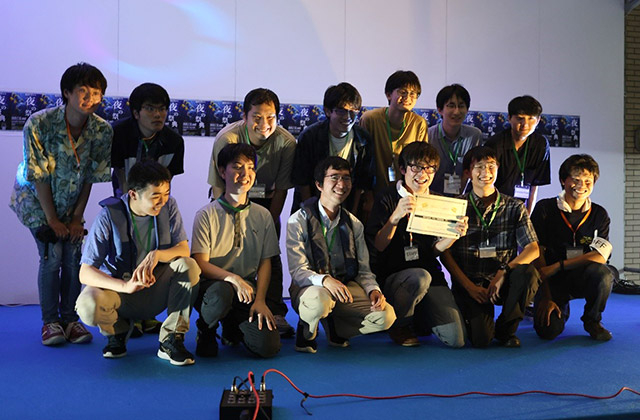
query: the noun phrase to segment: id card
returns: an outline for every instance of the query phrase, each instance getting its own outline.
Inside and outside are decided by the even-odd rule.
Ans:
[[[252,187],[248,193],[249,198],[265,198],[266,194],[266,185],[264,184],[254,184],[254,186]]]
[[[460,193],[461,185],[461,177],[456,174],[445,174],[444,179],[444,194],[453,194],[457,195]]]
[[[514,197],[516,198],[525,200],[529,198],[530,190],[530,185],[516,185],[514,188]]]
[[[388,167],[388,174],[389,182],[395,182],[396,180],[396,176],[395,171],[393,167],[393,165],[392,165]]]
[[[478,257],[481,258],[493,258],[497,257],[496,248],[495,246],[484,246],[478,248]]]
[[[568,246],[566,249],[566,259],[570,259],[583,255],[584,252],[582,247],[574,247]]]
[[[405,246],[404,249],[405,261],[414,261],[419,259],[419,255],[418,248],[414,246]]]

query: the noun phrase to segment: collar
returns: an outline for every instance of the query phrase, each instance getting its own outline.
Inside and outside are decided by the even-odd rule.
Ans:
[[[336,218],[332,221],[327,214],[319,199],[318,198],[317,204],[319,208],[320,215],[322,219],[322,223],[326,226],[328,227],[327,232],[332,229],[336,226],[338,225],[340,218],[341,211],[341,207],[339,208],[338,213]]]
[[[409,196],[413,196],[414,194],[408,191],[401,180],[399,181],[397,181],[396,187],[397,191],[401,198],[407,197]]]
[[[573,211],[565,199],[566,191],[562,189],[562,192],[556,197],[557,207],[562,211],[569,213]],[[588,211],[591,207],[591,199],[588,197],[580,210],[583,213]]]

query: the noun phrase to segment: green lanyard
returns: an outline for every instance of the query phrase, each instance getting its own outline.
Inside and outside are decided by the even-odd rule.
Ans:
[[[513,146],[513,151],[516,159],[517,165],[521,173],[522,181],[521,179],[521,184],[524,185],[524,175],[527,155],[529,143],[528,138],[526,141],[525,150],[522,163],[520,160],[517,151],[515,147],[515,140]]]
[[[132,213],[131,217],[134,230],[134,234],[135,234],[137,239],[140,244],[144,244],[141,237],[135,219],[135,217]],[[145,249],[144,250],[145,253],[148,253],[151,249],[151,232],[155,229],[155,225],[153,230],[151,226],[150,226],[147,232],[147,244]],[[154,223],[153,220],[152,223]]]
[[[445,135],[442,127],[442,123],[439,124],[440,140],[444,150],[446,151],[449,157],[454,165],[454,169],[457,162],[457,160],[460,150],[461,146],[461,142],[459,140],[461,140],[462,136],[459,137],[455,148],[455,155],[452,155],[451,151],[447,144],[445,140]]]
[[[250,206],[250,201],[248,204],[240,206],[241,207],[234,207],[226,201],[223,196],[222,196],[217,199],[217,200],[222,206],[228,209],[234,213],[239,213],[245,210]]]
[[[240,248],[242,243],[242,235],[240,223],[240,219],[241,218],[237,217],[239,213],[249,208],[251,203],[249,203],[240,207],[235,207],[229,204],[224,198],[224,196],[220,196],[217,200],[223,207],[229,210],[233,213],[234,223],[234,233],[233,244],[234,248]]]
[[[387,129],[389,142],[392,154],[394,153],[393,142],[394,141],[392,137],[390,123],[388,112],[388,108],[385,109],[386,123],[386,127]],[[395,140],[397,141],[402,136],[405,129],[405,122],[403,117],[403,119],[402,126],[399,137]]]
[[[473,193],[470,193],[469,196],[473,207],[480,220],[484,230],[488,231],[489,228],[495,218],[500,201],[501,197],[499,193],[491,216],[489,222],[486,221],[483,216],[480,212],[477,206],[473,197]]]
[[[322,216],[319,217],[322,229],[322,232],[325,239],[326,244],[328,248],[329,252],[331,252],[334,242],[338,230],[337,226],[333,231],[333,233],[330,242],[327,238],[327,229],[324,225],[322,218]]]
[[[253,144],[251,144],[249,134],[247,126],[245,122],[245,130],[246,140],[247,144],[253,147],[256,152],[256,172],[257,170],[259,159],[258,152]]]

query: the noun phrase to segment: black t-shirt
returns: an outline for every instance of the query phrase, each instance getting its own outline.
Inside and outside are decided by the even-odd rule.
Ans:
[[[410,268],[424,268],[432,275],[432,285],[447,285],[446,281],[440,264],[434,254],[433,248],[438,238],[432,236],[413,233],[413,246],[418,247],[419,259],[412,261],[405,261],[405,247],[410,245],[410,233],[406,231],[408,223],[408,217],[404,217],[399,223],[391,241],[383,252],[378,252],[374,245],[376,234],[385,224],[397,206],[400,197],[395,183],[386,188],[376,195],[372,211],[368,219],[365,231],[365,236],[370,254],[370,266],[376,277],[378,283],[382,286],[388,275]]]
[[[550,146],[548,140],[541,134],[534,132],[527,139],[517,152],[521,163],[524,161],[524,184],[534,186],[550,184]],[[518,166],[514,151],[514,142],[512,138],[511,130],[507,129],[488,139],[485,145],[495,150],[497,155],[497,159],[499,164],[498,175],[495,186],[500,192],[512,196],[514,195],[514,185],[520,185],[521,179],[521,172]],[[524,158],[525,150],[527,154],[526,161]]]
[[[531,216],[531,220],[537,233],[540,245],[546,247],[545,258],[548,265],[567,258],[566,253],[567,247],[573,247],[573,232],[567,225],[561,215],[562,211],[557,206],[556,198],[548,198],[538,202]],[[591,251],[589,247],[597,229],[597,236],[608,240],[610,219],[605,209],[597,204],[592,203],[590,215],[576,231],[576,247],[582,246],[585,253]],[[564,212],[565,216],[575,230],[586,214],[586,212],[575,211],[570,213]]]

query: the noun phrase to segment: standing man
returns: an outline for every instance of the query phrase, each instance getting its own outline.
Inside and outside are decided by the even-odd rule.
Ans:
[[[80,275],[81,282],[86,285],[78,299],[77,308],[79,314],[88,325],[99,326],[102,333],[108,337],[108,344],[103,350],[103,358],[119,358],[126,355],[126,344],[132,320],[153,318],[166,309],[167,317],[160,328],[158,357],[178,366],[194,364],[193,355],[184,348],[184,334],[188,331],[192,290],[198,284],[200,271],[195,261],[189,258],[189,247],[181,216],[174,198],[170,196],[170,185],[171,175],[165,167],[154,161],[144,160],[132,165],[128,179],[129,191],[120,198],[112,197],[102,202],[104,207],[91,228],[83,254]]]
[[[326,119],[309,126],[299,135],[292,172],[292,181],[295,186],[295,192],[292,213],[299,209],[301,203],[318,194],[313,173],[316,164],[329,156],[339,156],[350,162],[354,172],[353,187],[351,193],[345,202],[345,206],[349,211],[358,216],[369,212],[373,201],[373,184],[375,177],[375,162],[372,139],[364,129],[354,124],[361,106],[361,96],[353,85],[343,82],[326,89],[323,104]]]
[[[266,297],[273,258],[280,254],[274,223],[269,211],[260,205],[249,200],[248,195],[256,177],[256,153],[253,147],[244,143],[226,145],[218,155],[219,173],[226,183],[223,195],[196,212],[193,229],[192,255],[202,270],[203,279],[195,306],[201,316],[196,323],[198,329],[196,355],[204,357],[215,357],[218,352],[216,329],[222,321],[222,341],[232,345],[242,342],[251,353],[264,358],[274,356],[280,350],[280,339],[273,314]]]
[[[380,191],[400,178],[399,176],[398,157],[403,147],[408,144],[415,141],[428,141],[427,126],[426,120],[412,111],[421,92],[420,82],[416,74],[411,71],[404,71],[398,70],[387,79],[385,86],[385,94],[388,100],[389,106],[375,109],[365,112],[359,124],[373,136],[376,161],[376,173],[375,190]]]
[[[443,262],[451,275],[454,295],[467,325],[468,335],[474,347],[487,347],[494,337],[505,347],[520,347],[520,340],[515,334],[524,314],[525,306],[533,299],[539,283],[539,274],[531,263],[539,256],[537,238],[523,203],[497,190],[494,186],[499,166],[494,150],[485,146],[470,149],[463,159],[463,166],[471,180],[473,190],[461,197],[468,200],[467,213],[469,224],[467,235],[457,240],[443,255]],[[503,304],[502,312],[494,324],[494,304]]]
[[[82,241],[85,233],[83,215],[93,183],[109,181],[109,158],[113,131],[110,125],[94,113],[99,107],[108,83],[99,69],[86,63],[79,63],[68,68],[61,77],[60,86],[64,105],[39,111],[28,119],[23,130],[23,159],[18,168],[10,204],[21,222],[30,230],[35,239],[39,255],[38,286],[43,325],[41,333],[42,345],[56,345],[69,341],[73,343],[85,343],[91,341],[92,336],[78,320],[74,307],[81,288],[78,276]]]
[[[184,140],[180,135],[165,125],[170,99],[168,93],[162,86],[152,83],[143,83],[132,91],[129,98],[129,104],[132,116],[113,125],[114,133],[111,160],[111,165],[114,170],[114,191],[116,198],[128,191],[127,178],[130,168],[138,161],[145,159],[150,159],[158,162],[168,168],[172,176],[184,173],[183,165],[184,157]]]
[[[535,132],[542,112],[542,106],[535,98],[526,95],[512,99],[508,105],[508,116],[511,128],[503,131],[488,139],[485,145],[495,150],[500,169],[495,185],[503,193],[521,200],[525,202],[527,210],[530,214],[535,204],[538,185],[550,185],[550,146],[548,140],[542,135]]]
[[[482,134],[480,130],[472,126],[464,124],[470,105],[470,94],[464,87],[458,84],[452,84],[441,89],[437,95],[436,100],[437,110],[441,117],[441,122],[428,128],[428,137],[440,156],[440,165],[433,179],[431,186],[432,191],[449,196],[456,196],[462,193],[468,179],[463,175],[462,160],[468,150],[481,144]]]
[[[351,171],[348,161],[336,156],[331,156],[319,163],[315,170],[316,187],[320,192],[320,198],[314,197],[305,202],[301,208],[289,218],[287,233],[287,255],[292,281],[290,289],[292,304],[300,318],[297,328],[295,350],[302,352],[317,353],[316,339],[319,321],[322,321],[329,344],[338,347],[349,347],[348,339],[357,335],[383,331],[389,328],[396,318],[393,308],[388,304],[369,267],[368,254],[365,242],[362,223],[341,206],[350,193],[352,184]]]
[[[280,217],[288,189],[292,187],[291,176],[296,144],[295,139],[288,131],[277,124],[280,105],[277,95],[269,89],[258,88],[249,92],[244,98],[243,111],[243,119],[228,125],[219,132],[214,143],[210,164],[208,182],[212,186],[213,198],[219,198],[224,193],[225,183],[218,170],[218,154],[227,144],[238,143],[246,143],[255,149],[257,158],[255,183],[248,194],[250,200],[268,209],[274,221],[278,238],[280,230]],[[287,322],[285,318],[288,309],[283,299],[282,263],[279,254],[274,257],[272,262],[271,279],[266,299],[273,311],[277,327],[282,337],[291,337],[295,330]]]
[[[557,197],[541,200],[536,207],[531,218],[539,238],[542,252],[536,263],[541,274],[542,284],[535,298],[535,314],[534,326],[540,338],[553,339],[561,333],[569,316],[569,300],[583,297],[586,301],[582,318],[585,331],[594,339],[600,341],[609,341],[613,335],[601,325],[602,314],[612,287],[613,275],[606,265],[612,251],[612,246],[608,240],[610,220],[606,210],[597,204],[593,203],[589,197],[599,176],[599,165],[590,155],[571,155],[562,164],[559,170],[559,177],[563,190]]]

